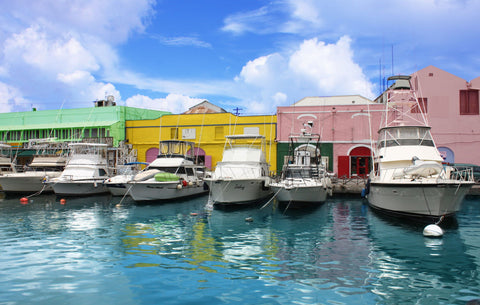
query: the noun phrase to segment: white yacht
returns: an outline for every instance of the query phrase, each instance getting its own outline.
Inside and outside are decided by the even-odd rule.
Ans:
[[[203,180],[205,173],[204,166],[198,165],[196,161],[194,143],[185,141],[167,140],[159,143],[159,154],[156,159],[152,162],[142,171],[134,176],[132,180],[127,183],[127,187],[130,195],[135,201],[144,201],[169,200],[203,194],[207,192]]]
[[[65,145],[48,139],[44,141],[40,140],[30,140],[27,149],[35,150],[35,153],[32,162],[25,167],[24,171],[7,173],[0,175],[0,184],[5,192],[22,193],[44,192],[53,191],[51,187],[44,183],[46,180],[60,176],[60,175],[64,169],[66,161],[66,154]]]
[[[69,149],[70,153],[64,170],[58,178],[49,179],[47,183],[51,185],[56,195],[75,196],[89,195],[96,194],[107,193],[108,191],[103,181],[109,177],[109,170],[107,164],[106,154],[108,148],[107,144],[89,143],[69,143]]]
[[[459,171],[452,167],[443,165],[443,161],[431,135],[425,114],[410,83],[410,76],[395,76],[388,79],[394,82],[382,96],[380,102],[385,103],[385,109],[378,135],[377,145],[374,149],[374,168],[370,175],[365,192],[371,207],[393,213],[404,214],[412,216],[431,216],[435,218],[452,215],[459,210],[464,197],[474,183],[472,169]]]
[[[320,146],[320,135],[310,133],[313,126],[313,122],[307,122],[304,126],[300,134],[293,134],[289,136],[290,143],[289,148],[289,157],[287,162],[283,167],[280,180],[270,183],[276,198],[279,202],[288,202],[289,204],[293,202],[310,203],[320,203],[324,202],[332,191],[332,185],[325,168],[321,161]],[[310,132],[307,132],[306,128],[310,128]]]
[[[137,162],[131,162],[125,164],[116,166],[116,175],[105,180],[104,183],[108,189],[112,196],[124,196],[129,193],[129,187],[128,182],[134,179],[135,175],[140,172],[140,165],[143,164],[148,165],[147,163]]]
[[[205,179],[210,189],[210,198],[214,204],[241,204],[258,202],[271,196],[272,192],[270,186],[269,165],[266,161],[265,152],[265,136],[257,135],[242,134],[242,135],[227,135],[222,161],[217,163],[215,170],[211,175]]]

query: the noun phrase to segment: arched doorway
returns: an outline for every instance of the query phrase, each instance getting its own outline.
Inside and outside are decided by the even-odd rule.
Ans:
[[[159,148],[151,148],[146,151],[146,161],[147,163],[151,163],[153,161],[157,158],[159,152]]]
[[[445,163],[454,163],[455,161],[455,157],[454,152],[450,149],[446,147],[438,147],[438,150]]]
[[[308,144],[303,144],[296,148],[294,153],[296,158],[295,158],[297,165],[303,165],[308,166],[312,164],[316,164],[321,162],[321,160],[319,160],[320,156],[320,150],[316,147],[314,145]]]
[[[198,147],[195,147],[194,150],[194,155],[196,158],[196,162],[199,164],[203,165],[208,168],[211,168],[211,156],[207,156],[204,150]]]
[[[370,171],[370,167],[371,151],[368,147],[360,146],[361,147],[356,147],[350,151],[349,155],[350,157],[350,177],[355,176],[364,178],[368,175]]]

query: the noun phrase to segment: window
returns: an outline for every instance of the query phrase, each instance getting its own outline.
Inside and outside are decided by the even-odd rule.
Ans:
[[[411,112],[414,113],[419,113],[421,112],[425,114],[427,113],[428,107],[427,98],[418,98],[418,104],[412,107]],[[420,106],[420,110],[419,108]]]
[[[479,90],[471,89],[467,89],[469,90],[460,90],[460,115],[478,115],[479,113]]]
[[[187,140],[192,140],[196,139],[196,129],[194,128],[186,128],[182,129],[182,139]]]
[[[260,127],[244,127],[244,134],[256,135],[260,135],[259,128]]]
[[[178,139],[178,128],[171,128],[170,133],[171,140],[172,139]]]
[[[215,139],[225,140],[224,139],[224,127],[222,126],[216,126],[215,129]]]

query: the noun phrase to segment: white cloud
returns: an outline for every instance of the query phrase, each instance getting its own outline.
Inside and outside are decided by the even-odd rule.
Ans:
[[[193,98],[186,96],[178,94],[170,94],[163,98],[159,98],[153,99],[147,96],[141,95],[136,95],[127,99],[126,102],[126,106],[134,107],[151,109],[155,110],[168,111],[176,114],[184,112],[190,108],[204,101],[206,99]]]
[[[0,111],[5,113],[13,111],[24,111],[28,110],[31,104],[28,100],[24,99],[19,91],[15,88],[8,85],[4,83],[0,82]]]
[[[93,55],[74,38],[70,37],[60,38],[62,37],[49,38],[46,32],[41,29],[37,26],[33,26],[26,29],[19,34],[15,34],[6,40],[3,52],[6,64],[9,66],[20,64],[45,72],[51,72],[55,73],[60,72],[70,71],[78,69],[84,69],[92,71],[100,69]]]
[[[119,100],[120,94],[113,84],[102,80],[102,76],[106,70],[117,70],[119,60],[114,45],[126,41],[132,31],[143,31],[146,23],[151,15],[154,1],[150,0],[129,1],[125,0],[106,1],[82,0],[74,0],[65,2],[52,0],[38,1],[19,0],[2,3],[2,17],[0,23],[0,78],[22,99],[27,98],[37,103],[39,109],[49,109],[58,107],[62,102],[68,107],[90,107],[91,101],[105,97],[105,94],[112,94]]]
[[[203,48],[212,48],[212,45],[209,43],[201,40],[197,37],[193,36],[187,36],[169,37],[165,37],[156,35],[152,35],[153,38],[157,40],[161,43],[165,45],[174,46],[191,46]]]
[[[16,84],[17,92],[24,96],[30,96],[37,100],[60,103],[62,99],[73,102],[69,107],[86,107],[91,106],[91,101],[105,96],[105,92],[98,91],[108,91],[119,99],[120,95],[112,84],[107,84],[96,79],[94,75],[100,68],[96,55],[89,51],[90,47],[84,45],[72,36],[61,37],[55,36],[51,38],[45,29],[38,26],[32,26],[17,34],[13,35],[6,40],[3,51],[3,74],[8,78],[10,83]],[[39,106],[40,109],[45,109],[49,105]],[[52,101],[56,98],[61,100]]]
[[[319,41],[316,38],[304,41],[297,51],[290,57],[289,66],[297,81],[309,84],[313,89],[328,95],[359,94],[369,98],[374,98],[372,85],[362,71],[359,65],[354,62],[353,56],[353,52],[350,46],[352,41],[347,35],[340,38],[336,44],[326,44],[325,42]]]
[[[360,94],[368,98],[374,98],[373,86],[366,77],[361,68],[354,60],[354,54],[351,48],[351,39],[345,35],[335,43],[330,44],[320,41],[316,38],[306,40],[292,50],[282,54],[276,53],[260,57],[247,63],[236,78],[238,85],[245,86],[244,92],[249,93],[241,97],[245,102],[249,113],[271,112],[273,107],[292,103],[306,96],[314,96]]]
[[[149,19],[153,14],[152,6],[154,5],[154,0],[138,0],[134,1],[126,0],[72,0],[68,1],[46,0],[39,1],[21,0],[14,1],[2,1],[2,12],[8,12],[13,17],[6,20],[10,29],[16,27],[21,29],[26,25],[38,24],[47,29],[48,32],[60,35],[66,32],[73,32],[79,34],[98,37],[102,40],[111,43],[125,42],[132,31],[142,32]]]
[[[265,6],[258,9],[246,12],[237,13],[227,17],[224,21],[225,24],[222,29],[227,32],[231,32],[235,34],[242,34],[246,32],[258,31],[262,32],[269,27],[264,26],[268,23],[270,12],[270,7]]]
[[[178,82],[147,78],[137,74],[117,75],[116,81],[135,85],[138,88],[161,92],[171,92],[165,99],[152,99],[142,95],[133,96],[126,101],[128,106],[165,110],[176,113],[180,113],[203,100],[189,96],[223,95],[235,100],[230,106],[242,108],[242,114],[276,113],[276,106],[289,105],[306,96],[317,96],[355,94],[360,94],[368,98],[374,98],[373,87],[358,64],[354,61],[354,53],[351,47],[351,40],[348,36],[344,36],[335,43],[328,44],[315,38],[306,40],[283,51],[262,56],[247,62],[242,68],[240,72],[231,82],[223,81],[184,81]]]
[[[480,1],[462,0],[432,0],[426,1],[408,0],[395,2],[375,0],[353,1],[349,0],[327,1],[305,0],[272,0],[260,9],[233,14],[224,18],[223,30],[236,35],[245,34],[276,34],[287,33],[306,38],[316,37],[331,41],[346,35],[355,39],[356,58],[362,65],[371,79],[377,78],[379,61],[390,62],[390,55],[386,55],[393,46],[395,50],[395,73],[409,73],[431,64],[461,75],[467,74],[476,78],[476,72],[467,65],[458,69],[456,62],[474,62],[477,58],[477,41],[471,38],[480,36],[477,13],[480,9]]]

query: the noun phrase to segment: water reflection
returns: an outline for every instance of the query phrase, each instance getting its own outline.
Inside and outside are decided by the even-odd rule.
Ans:
[[[467,202],[458,217],[458,224],[446,227],[444,238],[434,239],[422,237],[423,225],[387,218],[372,212],[362,201],[349,198],[334,199],[316,207],[299,209],[271,204],[264,209],[254,206],[232,209],[205,210],[206,198],[197,198],[176,203],[139,205],[127,199],[119,205],[118,199],[107,196],[68,199],[64,206],[57,197],[48,195],[37,197],[26,205],[19,204],[18,198],[7,198],[0,205],[0,238],[3,250],[0,259],[0,299],[19,303],[88,303],[94,300],[98,304],[200,303],[271,304],[317,304],[321,303],[366,304],[430,303],[461,304],[480,297],[479,285],[480,245],[480,200]]]
[[[386,304],[410,303],[414,301],[420,303],[449,303],[457,301],[463,301],[465,294],[457,285],[461,285],[465,290],[472,289],[476,295],[480,294],[477,267],[474,256],[469,255],[458,228],[455,222],[444,228],[445,234],[442,238],[433,239],[422,236],[423,223],[417,223],[405,220],[396,220],[377,213],[371,212],[368,218],[369,230],[374,246],[371,253],[372,261],[370,266],[375,272],[371,274],[370,282],[373,287],[372,291],[384,298]]]
[[[126,235],[123,239],[127,254],[139,256],[146,255],[160,256],[173,260],[182,260],[184,264],[176,264],[175,268],[186,270],[199,268],[209,273],[222,273],[227,280],[258,279],[269,282],[296,282],[308,289],[302,292],[314,296],[316,301],[320,297],[319,290],[328,290],[347,298],[356,295],[368,293],[365,281],[368,276],[367,266],[370,262],[369,254],[371,247],[366,230],[367,225],[364,206],[347,202],[337,202],[322,205],[312,210],[281,210],[275,205],[262,210],[255,206],[241,209],[215,209],[209,212],[191,216],[187,210],[170,216],[163,214],[150,221],[126,225],[125,231]],[[145,263],[145,259],[137,258],[135,263],[130,267],[166,267],[162,259],[150,259],[151,263]]]

